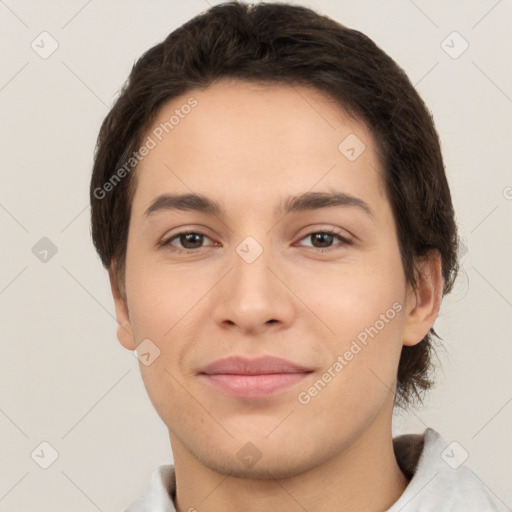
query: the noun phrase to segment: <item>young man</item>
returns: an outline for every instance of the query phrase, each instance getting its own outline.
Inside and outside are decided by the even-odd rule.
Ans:
[[[175,464],[156,468],[148,490],[128,511],[316,511],[496,511],[480,480],[466,466],[449,463],[443,438],[430,427],[424,433],[392,439],[393,406],[406,407],[430,387],[432,328],[444,294],[450,292],[457,273],[457,228],[436,130],[426,107],[399,66],[364,35],[303,7],[263,3],[251,6],[234,2],[218,5],[182,26],[140,58],[100,131],[91,185],[93,241],[110,276],[121,345],[138,353],[143,381],[156,411],[167,426]]]

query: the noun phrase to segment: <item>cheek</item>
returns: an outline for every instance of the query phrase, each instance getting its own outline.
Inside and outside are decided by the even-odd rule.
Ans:
[[[319,401],[333,399],[337,396],[346,394],[343,399],[347,410],[354,412],[360,408],[362,398],[372,396],[379,400],[393,387],[402,344],[401,339],[405,311],[404,298],[404,282],[399,261],[376,259],[363,266],[351,266],[336,272],[330,272],[329,287],[313,280],[307,296],[307,304],[322,320],[329,328],[331,332],[325,342],[326,351],[330,353],[330,361],[326,362],[326,370],[331,369],[331,374],[336,374],[329,392]]]
[[[310,417],[322,418],[326,406],[332,415],[344,422],[349,415],[357,424],[369,420],[370,415],[379,409],[395,388],[398,363],[402,346],[401,339],[405,311],[400,281],[392,279],[392,275],[371,271],[356,278],[347,275],[339,279],[333,278],[328,292],[329,302],[320,299],[327,294],[319,287],[314,287],[309,298],[319,312],[320,318],[336,333],[324,340],[324,349],[330,356],[318,379],[329,382],[324,386],[321,382],[313,386],[311,404]]]
[[[149,339],[155,344],[159,352],[158,359],[148,367],[141,365],[140,369],[147,386],[154,388],[168,381],[170,376],[165,373],[165,369],[174,373],[175,369],[182,366],[185,357],[191,347],[190,340],[195,330],[204,323],[205,305],[203,298],[210,287],[202,276],[189,272],[183,272],[162,268],[157,265],[147,265],[138,267],[133,266],[127,286],[127,292],[129,299],[130,320],[137,343]]]
[[[372,325],[396,303],[403,307],[404,293],[404,283],[400,272],[396,270],[396,263],[392,265],[382,265],[382,261],[374,261],[364,265],[347,265],[336,269],[330,268],[316,272],[313,278],[298,286],[301,296],[307,298],[308,307],[320,317],[337,335],[341,335],[343,339],[355,336],[358,332]],[[400,307],[395,306],[388,316],[394,317]],[[325,276],[321,275],[325,270]]]
[[[188,275],[189,279],[185,278],[185,272],[180,272],[175,269],[169,269],[157,264],[142,263],[142,258],[133,258],[133,262],[127,262],[127,272],[126,291],[128,298],[128,305],[132,324],[144,337],[149,335],[140,330],[150,330],[153,335],[161,337],[187,312],[200,297],[201,290],[196,287],[197,282],[190,279],[191,275]]]
[[[181,376],[176,374],[176,368],[179,367],[187,348],[184,330],[189,321],[198,322],[194,315],[194,305],[200,297],[192,292],[193,286],[186,287],[187,294],[180,290],[180,280],[176,278],[176,274],[159,270],[150,266],[143,269],[133,267],[130,281],[127,285],[127,293],[130,300],[129,305],[132,327],[138,343],[143,342],[150,353],[149,361],[140,360],[139,367],[146,391],[155,409],[164,422],[168,423],[167,412],[170,404],[184,403],[186,399],[182,388],[179,384],[182,380]]]

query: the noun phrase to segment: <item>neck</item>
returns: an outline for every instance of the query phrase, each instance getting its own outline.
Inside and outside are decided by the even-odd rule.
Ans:
[[[171,434],[171,441],[174,457],[177,490],[175,504],[177,512],[185,512],[191,510],[202,510],[206,512],[257,512],[263,510],[280,510],[284,512],[302,512],[307,509],[322,512],[336,510],[342,512],[379,512],[387,510],[398,500],[408,484],[408,480],[400,470],[394,454],[391,427],[392,407],[380,413],[374,422],[344,449],[325,462],[300,473],[284,479],[255,479],[234,477],[211,469],[203,464],[186,449],[179,439]]]

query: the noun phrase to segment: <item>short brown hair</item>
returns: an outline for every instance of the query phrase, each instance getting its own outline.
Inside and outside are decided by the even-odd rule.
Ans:
[[[98,138],[90,189],[92,240],[106,269],[112,264],[122,291],[124,284],[124,273],[131,206],[137,180],[136,173],[123,173],[124,178],[113,182],[114,175],[130,158],[137,149],[163,103],[196,88],[204,89],[218,79],[229,78],[265,83],[310,86],[330,96],[351,115],[365,123],[375,137],[387,195],[396,221],[402,262],[406,278],[416,287],[416,263],[433,249],[439,251],[442,261],[443,295],[450,292],[458,272],[458,238],[453,208],[438,137],[432,117],[403,70],[368,37],[306,7],[286,4],[226,2],[215,6],[193,18],[175,30],[162,42],[149,49],[135,64],[118,98],[102,124]],[[421,342],[413,346],[402,346],[394,404],[405,408],[431,386],[433,335],[440,339],[433,327]]]

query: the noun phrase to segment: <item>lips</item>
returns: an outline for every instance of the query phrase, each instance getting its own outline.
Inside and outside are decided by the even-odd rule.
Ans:
[[[254,359],[250,359],[239,356],[233,356],[218,360],[202,368],[199,373],[211,375],[220,374],[253,375],[279,374],[288,373],[305,373],[313,371],[312,369],[293,363],[284,359],[271,356],[264,356]]]
[[[234,356],[216,361],[206,366],[199,372],[199,376],[208,384],[216,390],[233,397],[249,399],[254,398],[259,398],[271,395],[297,384],[305,379],[313,370],[280,358],[265,356],[254,359],[249,359],[238,356]]]

